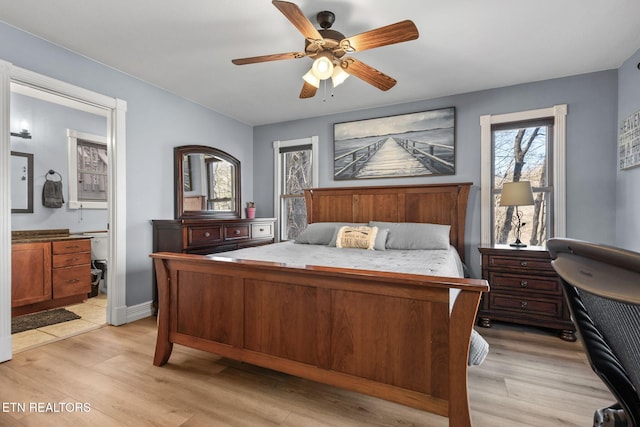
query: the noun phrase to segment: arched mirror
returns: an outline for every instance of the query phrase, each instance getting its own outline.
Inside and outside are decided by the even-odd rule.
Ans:
[[[175,219],[194,218],[241,218],[240,160],[221,150],[206,146],[190,145],[174,148],[175,180]]]

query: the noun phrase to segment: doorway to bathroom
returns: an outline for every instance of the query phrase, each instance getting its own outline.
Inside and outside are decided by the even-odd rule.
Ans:
[[[75,308],[84,312],[84,319],[91,320],[90,328],[102,323],[118,325],[126,323],[124,266],[125,248],[124,131],[125,102],[76,87],[0,61],[0,97],[4,117],[0,121],[0,159],[3,165],[9,165],[8,159],[12,151],[29,152],[33,159],[33,212],[2,215],[2,226],[9,225],[9,230],[68,229],[71,234],[89,233],[103,244],[106,254],[92,257],[92,280],[99,271],[97,294]],[[62,209],[44,208],[40,200],[46,175],[52,170],[70,185],[77,182],[72,176],[96,178],[103,172],[107,172],[102,183],[92,180],[86,194],[99,196],[102,188],[106,197],[101,207],[92,206],[92,200],[80,202],[72,207],[68,198]],[[1,268],[0,279],[0,361],[11,359],[11,276],[5,273],[11,269]],[[99,135],[108,150],[100,157],[100,150],[83,147],[79,152],[77,146],[70,152],[70,135],[86,135]],[[0,188],[3,192],[0,208],[8,213],[10,204],[11,174],[6,170],[0,173]],[[0,258],[0,267],[11,266],[11,235],[0,230],[0,245],[3,249]],[[78,155],[86,157],[86,165],[103,166],[105,170],[70,170],[71,161],[78,167]],[[15,126],[27,129],[32,138],[21,138],[10,134]],[[66,187],[63,195],[70,197]],[[102,314],[96,316],[96,306]]]

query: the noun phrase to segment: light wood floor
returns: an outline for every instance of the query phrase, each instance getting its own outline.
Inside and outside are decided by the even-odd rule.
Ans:
[[[156,331],[155,317],[116,327],[109,326],[16,354],[13,359],[0,365],[0,426],[274,426],[447,426],[445,419],[397,404],[217,357],[213,355],[176,345],[168,365],[160,368],[152,365]],[[482,366],[471,368],[469,374],[470,400],[474,427],[522,426],[591,426],[593,410],[612,404],[613,398],[589,368],[579,343],[564,342],[547,332],[497,324],[491,329],[478,329],[491,345],[491,352]],[[37,413],[47,409],[59,412]]]

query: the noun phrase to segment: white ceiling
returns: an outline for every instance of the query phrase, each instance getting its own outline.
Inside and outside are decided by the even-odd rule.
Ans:
[[[98,1],[76,0],[0,0],[0,20],[250,125],[258,125],[394,104],[583,73],[617,68],[640,47],[640,0],[293,0],[315,25],[315,15],[322,10],[334,11],[336,18],[333,28],[348,36],[406,19],[414,21],[420,33],[420,39],[352,54],[358,59],[397,79],[399,84],[385,93],[351,76],[334,94],[323,95],[322,85],[314,99],[298,99],[303,82],[301,77],[312,65],[309,58],[236,66],[230,59],[305,50],[303,36],[268,0],[120,0]]]

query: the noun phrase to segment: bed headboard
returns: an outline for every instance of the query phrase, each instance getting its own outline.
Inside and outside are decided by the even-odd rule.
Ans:
[[[450,238],[451,243],[457,250],[463,262],[465,253],[464,242],[465,223],[468,197],[471,183],[453,183],[449,184],[438,184],[395,186],[349,187],[315,188],[305,190],[305,197],[308,223],[321,222],[345,222],[364,223],[369,221],[410,222],[444,224],[451,225]]]

